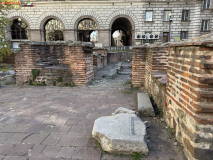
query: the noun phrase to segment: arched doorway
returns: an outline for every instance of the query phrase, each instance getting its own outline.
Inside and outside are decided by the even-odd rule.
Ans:
[[[131,46],[132,44],[132,32],[133,28],[132,24],[128,19],[123,17],[118,17],[120,18],[115,19],[112,24],[111,27],[111,46],[113,46],[113,33],[117,30],[121,30],[125,36],[125,43],[122,45],[127,46]]]
[[[91,19],[87,18],[82,20],[78,23],[77,34],[77,39],[78,41],[87,42],[97,42],[98,40],[98,30],[97,32],[98,27],[95,21]]]
[[[112,46],[120,46],[118,47],[123,46],[127,46],[127,33],[123,30],[117,30],[113,32],[112,33]]]
[[[63,31],[63,26],[61,22],[59,20],[55,19],[48,19],[44,24],[44,40],[47,41],[60,41],[58,40],[62,41],[64,40]]]

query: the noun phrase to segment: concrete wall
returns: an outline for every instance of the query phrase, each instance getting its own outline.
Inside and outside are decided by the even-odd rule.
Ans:
[[[171,10],[173,15],[172,18],[171,38],[179,37],[181,31],[188,31],[188,38],[195,37],[208,33],[213,32],[212,28],[213,24],[213,12],[210,10],[202,10],[202,0],[198,0],[188,1],[190,0],[178,1],[174,0],[170,1],[152,0],[154,1],[138,0],[130,1],[124,0],[114,1],[110,1],[104,0],[106,1],[35,1],[35,7],[23,7],[19,10],[14,10],[9,12],[8,16],[10,19],[21,18],[29,25],[30,41],[43,41],[44,39],[43,32],[44,22],[50,18],[54,18],[60,20],[64,27],[64,40],[77,40],[77,28],[78,22],[84,18],[91,18],[95,20],[99,27],[98,29],[99,35],[98,39],[99,43],[103,43],[103,47],[111,46],[111,27],[113,22],[118,18],[123,17],[128,19],[132,25],[132,40],[133,44],[140,44],[141,40],[134,40],[135,33],[139,34],[148,32],[157,33],[168,32],[169,30],[168,26],[170,22],[164,22],[163,19],[164,10]],[[190,10],[190,21],[184,22],[181,21],[182,14],[182,10]],[[201,32],[201,24],[202,20],[209,20],[209,31],[205,32]],[[153,11],[153,22],[145,22],[145,15],[146,11]],[[9,25],[7,29],[8,33],[8,37],[10,38],[10,29]]]

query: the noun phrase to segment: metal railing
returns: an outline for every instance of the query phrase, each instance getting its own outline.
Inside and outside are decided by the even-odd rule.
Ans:
[[[114,46],[110,47],[106,47],[106,49],[111,50],[117,50],[115,51],[120,50],[132,50],[133,47],[131,46]]]

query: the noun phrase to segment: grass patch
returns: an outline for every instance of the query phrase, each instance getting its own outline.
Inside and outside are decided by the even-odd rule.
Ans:
[[[128,95],[134,93],[131,91],[127,91],[122,93],[125,95]]]
[[[9,70],[13,70],[14,72],[15,64],[5,63],[0,63],[0,71],[7,72]]]
[[[132,158],[133,156],[133,160],[139,160],[146,155],[142,154],[142,152],[133,152],[131,155]]]
[[[171,126],[168,126],[167,131],[167,133],[166,133],[169,137],[174,138],[175,136],[175,129],[170,127]]]
[[[131,87],[130,90],[139,90],[139,87]]]
[[[124,83],[126,84],[132,84],[131,81],[127,81],[127,82]]]
[[[97,147],[100,148],[103,154],[106,154],[106,151],[103,150],[100,144],[97,140],[95,140],[96,142]]]

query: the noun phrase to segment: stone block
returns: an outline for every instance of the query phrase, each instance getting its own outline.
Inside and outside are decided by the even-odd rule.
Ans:
[[[101,145],[103,150],[104,150],[111,153],[120,154],[130,155],[134,152],[141,152],[146,155],[148,155],[149,151],[147,147],[146,140],[146,127],[142,121],[136,116],[138,115],[132,114],[121,113],[114,116],[101,117],[95,120],[93,129],[92,134],[92,135]]]
[[[152,104],[148,95],[149,94],[143,93],[137,93],[138,108],[139,116],[148,117],[154,117],[155,115],[155,114]]]

